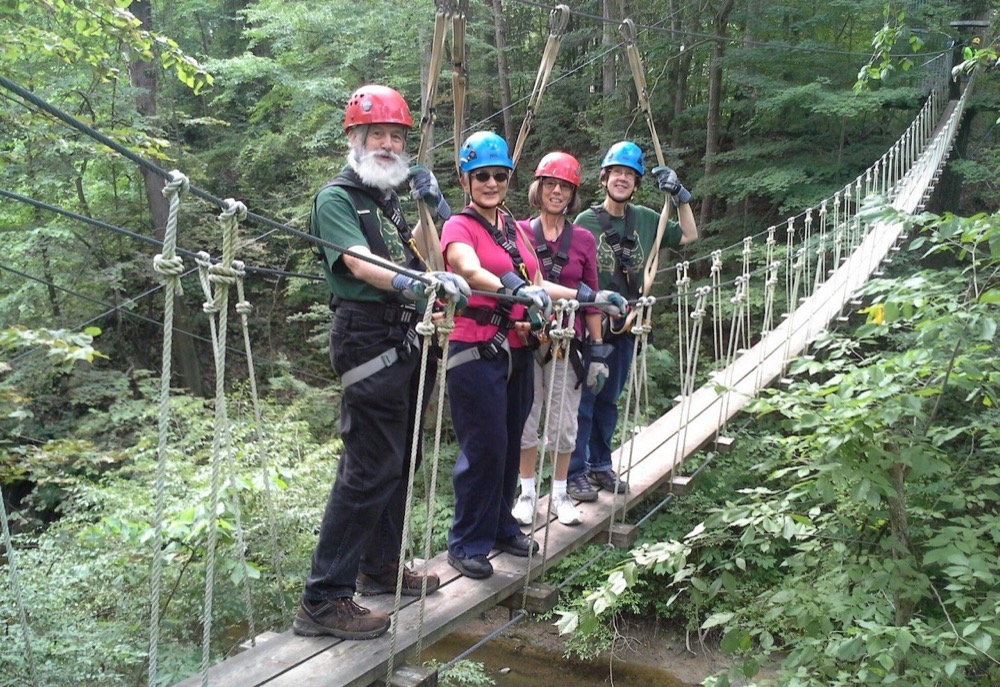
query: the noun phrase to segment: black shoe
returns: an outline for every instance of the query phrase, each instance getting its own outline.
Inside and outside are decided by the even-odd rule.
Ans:
[[[567,494],[573,499],[584,502],[592,502],[598,500],[598,492],[592,486],[585,475],[581,474],[574,477],[569,477],[567,481]]]
[[[539,551],[539,544],[527,535],[522,533],[508,538],[497,540],[494,547],[500,550],[500,551],[521,557],[529,557],[529,552],[536,553]]]
[[[493,568],[489,560],[485,555],[478,555],[467,558],[459,558],[453,555],[449,552],[447,558],[449,564],[457,570],[464,576],[474,579],[482,579],[490,577],[493,573]]]
[[[587,477],[588,481],[593,485],[599,488],[619,494],[624,494],[628,492],[629,486],[625,480],[618,479],[616,488],[616,474],[611,468],[588,472]]]

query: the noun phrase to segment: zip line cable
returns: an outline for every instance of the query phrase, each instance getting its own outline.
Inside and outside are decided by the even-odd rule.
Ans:
[[[104,313],[89,320],[79,327],[83,328],[92,323],[110,316],[116,313],[122,313],[139,320],[163,328],[163,322],[128,309],[126,306],[135,303],[138,299],[128,299],[118,306],[114,306],[101,300],[59,285],[0,263],[0,270],[8,272],[29,280],[55,289],[86,301],[108,308]],[[296,373],[328,384],[335,384],[334,380],[297,368]],[[205,343],[211,343],[210,339],[184,329],[174,327],[175,332],[187,335],[196,340]],[[40,349],[31,349],[11,359],[11,364],[29,355],[34,351]],[[239,348],[227,347],[229,352],[246,357],[245,351]],[[158,286],[140,295],[144,298],[161,290],[163,286]],[[261,357],[262,362],[272,365],[279,364]],[[185,274],[192,274],[198,268],[194,268]]]
[[[0,197],[4,197],[48,211],[88,224],[97,228],[108,230],[161,248],[164,241],[97,220],[75,212],[0,188]],[[318,275],[290,272],[269,268],[247,266],[243,269],[249,273],[253,273],[322,281],[322,277]],[[198,257],[198,252],[176,247],[176,252],[189,258],[194,259]],[[247,242],[252,244],[260,238]]]

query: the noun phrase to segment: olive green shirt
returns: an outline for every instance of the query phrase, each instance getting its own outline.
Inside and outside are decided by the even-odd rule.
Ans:
[[[575,223],[591,231],[597,240],[597,263],[600,287],[620,289],[622,285],[617,277],[616,263],[613,250],[605,239],[603,230],[593,209],[589,208],[577,215]],[[638,240],[637,245],[631,256],[632,265],[640,279],[648,256],[654,244],[661,214],[643,206],[630,204],[635,218],[635,234]],[[664,233],[659,249],[679,246],[683,236],[679,225],[675,220],[670,220]],[[610,216],[612,229],[621,237],[625,235],[625,224],[624,217]]]
[[[378,218],[382,238],[389,252],[389,260],[400,266],[407,264],[407,257],[397,229],[381,212],[374,201],[364,194],[359,194],[363,206],[356,209],[346,189],[338,186],[326,186],[318,192],[314,202],[311,217],[311,230],[314,235],[344,248],[362,245],[371,247],[364,232],[358,212],[371,212]],[[332,293],[340,299],[373,302],[398,302],[398,294],[377,288],[354,276],[341,259],[341,252],[322,245],[324,273],[328,285]]]

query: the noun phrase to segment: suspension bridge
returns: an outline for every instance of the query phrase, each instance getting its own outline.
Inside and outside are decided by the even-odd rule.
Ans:
[[[874,274],[880,274],[906,237],[903,223],[867,220],[865,204],[879,197],[904,214],[920,211],[929,198],[950,152],[972,84],[966,86],[957,100],[947,100],[948,74],[944,69],[929,90],[923,108],[900,139],[872,166],[828,200],[789,220],[784,228],[772,227],[730,251],[743,261],[743,273],[733,281],[692,289],[685,263],[667,269],[676,272],[676,295],[673,300],[684,336],[678,347],[684,361],[694,364],[702,338],[708,338],[704,320],[711,309],[718,317],[722,297],[733,303],[728,323],[717,319],[708,325],[716,332],[715,369],[701,388],[687,388],[672,410],[632,435],[615,453],[616,467],[631,486],[628,495],[579,504],[584,523],[574,528],[548,527],[553,519],[535,521],[534,537],[544,543],[542,560],[526,560],[499,553],[491,557],[495,573],[489,580],[465,579],[448,566],[443,553],[426,562],[427,569],[441,576],[441,589],[426,601],[406,600],[397,608],[391,633],[373,641],[359,642],[297,637],[289,631],[270,638],[210,669],[208,683],[222,687],[253,685],[284,686],[364,686],[387,679],[393,684],[432,684],[420,670],[400,663],[473,616],[500,603],[520,609],[534,601],[551,608],[552,589],[533,584],[549,567],[580,547],[602,537],[615,546],[629,546],[636,533],[622,523],[628,508],[667,488],[686,491],[690,477],[675,476],[675,470],[685,459],[706,446],[725,448],[727,423],[764,388],[781,379],[790,360],[802,354],[815,338],[857,305],[855,292]],[[755,326],[747,317],[747,297],[754,287],[764,292],[765,318]],[[783,281],[786,287],[785,313],[774,319],[776,286]],[[365,599],[368,606],[393,613],[392,597]],[[720,274],[725,250],[712,255],[712,275]],[[647,321],[656,299],[640,301]],[[633,371],[633,380],[642,379],[641,355]],[[548,513],[547,497],[540,499],[539,513]],[[635,332],[640,340],[648,333],[640,322]],[[694,380],[696,370],[689,368],[684,378]],[[180,687],[200,684],[195,676]]]
[[[443,553],[420,563],[441,577],[441,589],[431,597],[397,600],[387,595],[366,600],[368,606],[394,614],[392,630],[381,638],[363,642],[298,637],[289,632],[258,639],[249,649],[203,671],[179,685],[362,686],[385,680],[394,684],[430,684],[430,678],[404,662],[472,616],[500,603],[522,610],[536,604],[550,609],[558,590],[536,584],[550,566],[596,538],[625,548],[635,541],[636,531],[624,524],[628,510],[666,489],[680,491],[688,489],[690,478],[674,474],[685,459],[709,445],[721,451],[727,444],[727,425],[760,391],[783,377],[789,361],[802,354],[814,339],[856,306],[856,291],[888,262],[906,237],[903,223],[881,221],[866,212],[871,204],[882,200],[901,213],[917,213],[928,200],[951,149],[973,81],[963,84],[959,98],[948,100],[949,70],[946,57],[930,67],[924,106],[902,136],[877,162],[829,199],[730,248],[712,252],[709,284],[693,286],[692,263],[682,263],[660,271],[674,278],[675,291],[667,298],[643,297],[636,305],[640,313],[633,330],[640,345],[648,337],[651,314],[675,308],[680,333],[677,346],[682,373],[682,394],[669,412],[640,430],[638,422],[646,359],[638,355],[632,373],[622,435],[627,438],[614,455],[618,472],[631,484],[629,494],[578,505],[584,520],[578,527],[549,527],[552,518],[535,520],[534,537],[544,543],[541,555],[526,560],[499,553],[491,557],[495,575],[485,580],[464,579],[448,566]],[[697,368],[703,341],[712,340],[714,367],[697,389],[694,382],[707,376]],[[212,339],[225,341],[225,304],[217,302]],[[225,207],[225,221],[235,224],[248,214],[241,208],[209,196],[208,200]],[[751,321],[748,304],[752,292],[761,293],[765,306],[762,321]],[[160,262],[165,274],[170,274],[175,238],[168,235]],[[235,244],[224,246],[222,263],[233,264]],[[739,271],[737,278],[723,282],[722,273]],[[206,280],[214,265],[202,257]],[[547,498],[541,498],[539,512],[548,514]],[[165,328],[170,330],[169,313],[164,315]],[[169,352],[165,352],[164,363],[169,371]]]

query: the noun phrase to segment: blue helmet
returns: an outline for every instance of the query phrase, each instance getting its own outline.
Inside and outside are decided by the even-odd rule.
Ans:
[[[601,166],[602,169],[612,166],[622,166],[627,167],[637,172],[640,176],[644,175],[645,170],[642,150],[634,143],[627,141],[623,141],[614,144],[609,148],[603,159]]]
[[[461,147],[459,157],[459,167],[462,172],[470,172],[483,167],[504,167],[508,169],[513,169],[514,165],[510,157],[507,144],[501,136],[492,132],[481,131],[475,133],[468,137]]]

